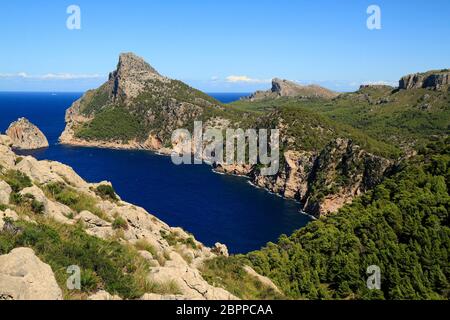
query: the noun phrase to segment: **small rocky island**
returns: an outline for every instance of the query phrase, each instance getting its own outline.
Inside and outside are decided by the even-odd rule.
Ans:
[[[7,136],[9,136],[12,141],[12,145],[14,149],[29,150],[33,150],[37,149],[46,148],[49,146],[48,140],[39,128],[33,124],[26,118],[21,118],[16,121],[12,123],[9,127],[6,132]]]

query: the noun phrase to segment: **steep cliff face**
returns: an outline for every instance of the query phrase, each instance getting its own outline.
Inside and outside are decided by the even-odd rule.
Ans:
[[[450,85],[450,69],[444,69],[439,71],[431,71],[424,73],[418,73],[405,76],[400,80],[399,84],[399,88],[407,90],[410,89],[425,88],[439,90],[446,86]]]
[[[330,143],[319,153],[292,151],[284,152],[284,165],[277,176],[271,177],[261,176],[257,170],[253,170],[250,175],[254,184],[267,189],[284,197],[297,200],[304,204],[304,211],[316,217],[337,212],[341,207],[350,202],[357,196],[371,189],[382,181],[394,166],[394,161],[368,153],[348,139],[336,139]]]
[[[13,147],[18,149],[27,150],[31,150],[36,149],[45,148],[49,146],[48,140],[39,128],[38,128],[26,119],[25,118],[21,118],[16,121],[12,123],[9,127],[6,132],[7,136],[9,136],[12,141]]]
[[[247,99],[251,101],[255,101],[267,99],[271,99],[283,97],[292,97],[315,98],[320,98],[331,99],[339,95],[332,91],[322,87],[315,85],[309,85],[307,86],[301,85],[292,81],[275,78],[272,81],[272,88],[267,91],[258,91],[251,95]]]

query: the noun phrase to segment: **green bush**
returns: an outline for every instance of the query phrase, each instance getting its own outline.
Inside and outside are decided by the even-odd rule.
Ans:
[[[0,254],[6,254],[16,247],[31,247],[41,259],[52,267],[59,285],[63,289],[66,299],[81,293],[86,296],[95,292],[101,288],[112,294],[117,294],[123,298],[132,299],[141,297],[144,293],[149,292],[150,285],[146,282],[146,277],[149,271],[149,265],[138,253],[135,249],[114,241],[107,241],[89,235],[78,225],[72,226],[60,224],[40,218],[37,225],[25,222],[11,222],[22,231],[15,234],[4,232],[0,233]],[[67,291],[66,282],[70,275],[66,271],[68,267],[77,264],[81,269],[81,291]]]
[[[97,207],[97,200],[93,197],[87,194],[78,191],[68,186],[63,183],[50,183],[45,186],[44,190],[49,197],[69,207],[73,210],[79,213],[82,211],[86,210],[92,213],[105,220],[110,220],[105,213]]]
[[[96,189],[96,193],[101,197],[104,199],[117,200],[118,200],[118,198],[115,191],[113,187],[109,185],[99,185]]]
[[[145,132],[139,118],[133,115],[128,111],[121,107],[111,107],[96,114],[95,118],[89,123],[85,124],[76,131],[76,137],[87,140],[100,140],[115,141],[120,140],[123,142],[127,142],[134,138],[142,136]]]
[[[128,228],[128,224],[126,220],[121,217],[117,217],[113,222],[112,225],[113,229],[120,229],[127,230]]]
[[[391,178],[386,180],[372,191],[354,200],[352,204],[345,206],[334,215],[320,219],[297,231],[290,237],[282,236],[277,243],[246,255],[247,263],[251,264],[257,272],[270,278],[291,298],[328,299],[450,299],[450,264],[449,260],[450,246],[449,210],[450,206],[449,188],[450,184],[450,139],[430,146],[416,159],[407,164],[401,171]],[[367,288],[367,268],[374,264],[381,268],[382,281],[381,290],[372,291]]]
[[[222,287],[241,299],[248,300],[268,300],[283,299],[284,297],[273,289],[264,285],[256,278],[248,274],[243,268],[245,260],[240,257],[233,256],[228,258],[224,257],[219,257],[205,261],[201,271],[203,278],[212,285]]]
[[[32,182],[30,178],[25,174],[19,171],[15,170],[8,170],[4,175],[0,175],[0,178],[10,185],[10,186],[15,193],[19,192],[25,188],[31,187],[32,186]]]

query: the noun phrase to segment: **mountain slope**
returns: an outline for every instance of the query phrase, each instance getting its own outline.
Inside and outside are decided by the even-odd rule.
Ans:
[[[218,278],[222,269],[231,272],[241,264],[251,264],[256,271],[271,278],[286,295],[295,299],[450,299],[450,222],[449,218],[450,198],[450,138],[430,145],[423,149],[418,157],[409,161],[395,174],[366,194],[355,199],[352,204],[347,205],[340,209],[337,214],[322,218],[297,231],[291,236],[282,236],[276,244],[270,243],[264,248],[246,255],[227,259],[219,258],[206,264],[206,279],[221,281],[223,286],[232,289],[236,276]],[[367,284],[368,275],[367,270],[369,266],[379,266],[381,273],[381,290],[369,290]]]
[[[350,93],[344,93],[331,100],[316,98],[305,99],[291,98],[274,99],[261,101],[241,101],[231,104],[234,108],[248,112],[263,113],[283,107],[306,109],[322,115],[335,122],[347,125],[360,130],[374,139],[408,150],[421,146],[436,137],[441,137],[450,133],[450,91],[448,81],[448,71],[431,71],[424,73],[402,77],[399,83],[399,88],[376,85],[362,86],[358,91]]]

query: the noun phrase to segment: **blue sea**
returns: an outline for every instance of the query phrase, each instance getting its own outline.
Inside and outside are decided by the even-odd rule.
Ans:
[[[172,226],[179,226],[194,234],[197,239],[210,246],[217,242],[226,243],[231,253],[246,253],[260,248],[270,241],[276,241],[281,234],[290,234],[295,230],[305,226],[310,220],[307,216],[300,213],[301,205],[295,202],[283,199],[266,191],[252,187],[245,178],[215,174],[208,165],[191,165],[177,166],[172,163],[170,157],[162,156],[147,151],[125,151],[62,146],[58,144],[58,138],[64,128],[64,119],[65,111],[82,93],[0,93],[0,132],[5,132],[10,123],[21,117],[25,117],[38,126],[49,139],[50,148],[29,153],[39,159],[55,160],[72,166],[88,182],[111,181],[119,195],[126,201],[137,204]],[[248,94],[221,94],[212,94],[217,99],[226,103],[236,100]]]

